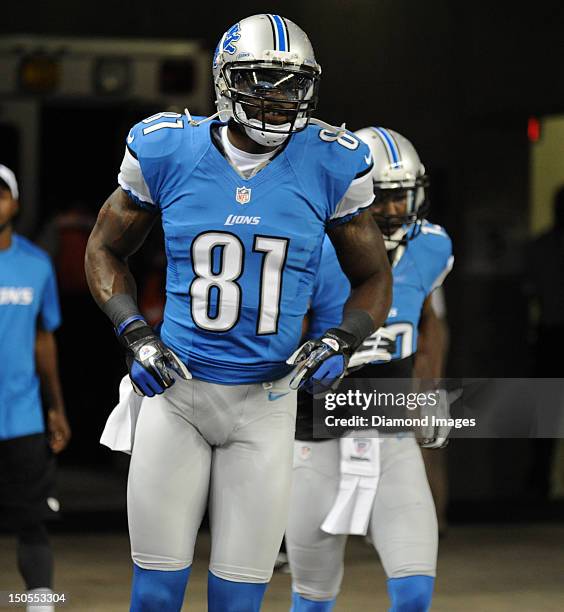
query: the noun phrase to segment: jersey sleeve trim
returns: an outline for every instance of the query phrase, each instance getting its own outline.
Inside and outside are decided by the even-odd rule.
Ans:
[[[132,201],[140,207],[147,210],[153,211],[157,211],[157,206],[141,199],[138,194],[135,193],[130,186],[123,184],[118,180],[119,184],[122,189],[129,197]]]
[[[134,159],[138,161],[138,157],[135,151],[127,145],[126,146],[126,151],[130,153],[130,154]]]
[[[354,179],[351,183],[345,194],[338,204],[335,211],[329,221],[330,223],[335,221],[342,222],[353,216],[372,204],[374,197],[371,173],[363,173],[363,176]]]
[[[448,259],[445,267],[435,280],[429,292],[429,294],[439,287],[441,287],[446,277],[452,269],[454,264],[454,255],[450,255]]]
[[[342,217],[337,218],[333,217],[326,225],[327,228],[331,228],[348,222],[355,217],[362,213],[368,208],[369,208],[373,201],[372,199],[365,205],[360,207],[353,212]]]
[[[143,176],[140,164],[127,146],[118,177],[118,183],[122,189],[128,193],[136,203],[144,207],[154,209],[156,205],[152,197],[148,186]]]
[[[446,303],[444,294],[444,290],[441,285],[431,292],[431,302],[435,315],[440,319],[446,319]]]
[[[359,179],[363,177],[367,174],[371,173],[371,172],[373,169],[374,165],[372,163],[371,165],[367,167],[360,172],[356,175],[354,180],[352,181]]]

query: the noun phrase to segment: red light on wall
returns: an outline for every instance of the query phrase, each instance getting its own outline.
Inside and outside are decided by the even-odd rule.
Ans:
[[[527,132],[528,138],[530,142],[536,142],[540,139],[541,135],[541,127],[539,119],[535,117],[529,117],[527,127]]]

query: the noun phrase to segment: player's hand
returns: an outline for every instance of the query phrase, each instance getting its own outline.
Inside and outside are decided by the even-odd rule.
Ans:
[[[191,374],[176,354],[163,343],[150,326],[145,324],[130,331],[125,331],[119,338],[126,351],[126,360],[133,389],[137,394],[152,397],[156,394],[161,394],[166,389],[174,384],[173,372],[185,380],[192,379]]]
[[[420,428],[420,436],[419,443],[422,448],[438,449],[443,448],[448,444],[448,436],[452,427],[447,421],[451,419],[450,410],[450,405],[456,398],[450,397],[450,394],[444,389],[439,389],[432,392],[438,400],[437,405],[425,405],[420,408],[422,417],[428,417],[429,424]],[[438,423],[436,419],[440,419],[443,421]]]
[[[396,335],[387,330],[383,326],[376,331],[364,341],[362,345],[356,350],[350,359],[347,369],[347,373],[350,373],[365,365],[376,361],[387,362],[391,361],[396,351]]]
[[[71,436],[71,431],[63,409],[52,408],[47,411],[47,424],[49,444],[53,453],[58,454],[67,446]]]
[[[308,392],[317,394],[337,387],[345,373],[352,351],[353,336],[335,327],[326,332],[320,339],[308,341],[295,351],[293,355],[287,360],[288,364],[298,366],[297,370],[290,382],[290,388],[295,389],[302,388]]]

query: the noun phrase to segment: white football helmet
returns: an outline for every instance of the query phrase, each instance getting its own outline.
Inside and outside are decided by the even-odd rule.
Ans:
[[[372,152],[374,163],[372,174],[374,186],[375,204],[383,202],[395,193],[407,196],[407,209],[405,215],[374,214],[385,240],[388,251],[401,244],[405,244],[419,234],[422,222],[429,209],[428,194],[429,180],[416,150],[410,141],[397,132],[381,127],[367,127],[354,132],[357,136],[367,143]]]
[[[232,119],[243,126],[248,136],[263,146],[278,146],[291,134],[303,130],[307,125],[316,106],[321,68],[316,62],[313,49],[307,36],[296,24],[281,16],[269,14],[249,16],[235,24],[223,35],[215,51],[213,63],[213,75],[217,107],[220,119],[225,122]]]

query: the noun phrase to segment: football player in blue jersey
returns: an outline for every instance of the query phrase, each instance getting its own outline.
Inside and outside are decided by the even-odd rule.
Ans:
[[[342,439],[316,440],[311,399],[299,394],[293,481],[286,541],[293,588],[292,612],[325,612],[333,609],[342,582],[344,551],[348,534],[369,534],[386,572],[392,612],[424,612],[430,608],[436,565],[438,535],[436,514],[415,432],[378,436],[377,431],[348,433]],[[441,377],[442,345],[435,340],[440,323],[432,309],[431,292],[441,284],[453,263],[451,243],[444,229],[423,220],[427,210],[427,176],[416,150],[408,140],[396,132],[382,128],[365,128],[355,133],[371,147],[374,160],[372,175],[375,197],[371,210],[382,230],[393,271],[393,302],[384,327],[368,339],[352,356],[348,366],[353,372],[342,386],[374,392],[374,379],[406,379],[402,390],[414,375],[432,381]],[[320,330],[339,321],[351,288],[330,242],[325,241],[320,267],[308,316],[308,337],[316,337]],[[445,444],[448,428],[427,428],[419,434],[422,446],[437,448]],[[438,416],[445,416],[445,392],[440,391]],[[417,349],[422,343],[426,347],[420,354]]]
[[[13,222],[19,207],[18,185],[14,173],[4,165],[0,165],[0,495],[0,527],[16,532],[18,567],[29,592],[45,604],[38,607],[29,606],[28,610],[53,611],[53,606],[48,602],[53,584],[53,555],[44,521],[57,516],[59,504],[54,494],[55,481],[53,453],[58,453],[64,449],[70,439],[70,429],[66,418],[57,365],[57,351],[54,330],[59,326],[61,318],[54,270],[46,253],[13,231]],[[42,413],[41,394],[47,404],[47,424]]]
[[[391,271],[381,233],[367,208],[373,201],[371,150],[351,133],[312,119],[321,71],[305,32],[285,17],[264,14],[243,19],[222,35],[213,59],[213,75],[218,113],[207,119],[166,112],[149,117],[132,128],[118,179],[119,186],[102,208],[87,249],[86,270],[92,294],[112,322],[126,353],[129,375],[136,391],[144,395],[135,427],[128,486],[128,517],[134,567],[131,610],[180,610],[191,567],[195,538],[207,505],[212,537],[208,593],[209,611],[258,611],[272,571],[287,519],[297,387],[337,385],[354,350],[384,321],[391,302]],[[299,349],[301,328],[327,233],[353,289],[341,320]],[[135,284],[126,262],[160,216],[168,262],[164,320],[158,334],[145,323],[136,305]]]

